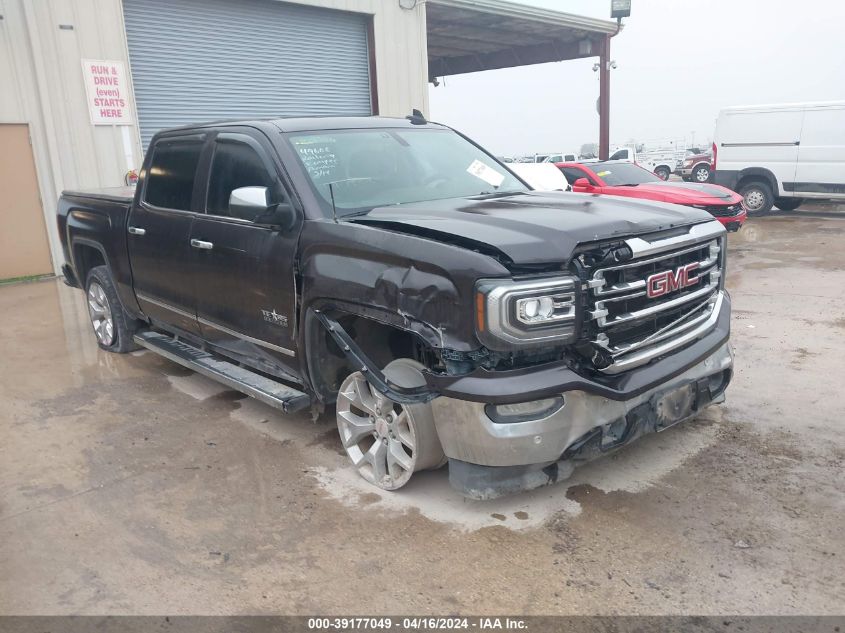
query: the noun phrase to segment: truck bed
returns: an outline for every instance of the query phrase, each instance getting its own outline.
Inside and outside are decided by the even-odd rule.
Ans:
[[[131,275],[128,258],[126,238],[127,217],[136,191],[133,187],[111,187],[107,188],[84,190],[68,190],[63,192],[57,205],[57,221],[66,263],[62,270],[68,284],[82,287],[85,283],[85,275],[92,265],[105,264],[109,267],[124,301],[135,301],[131,288]]]

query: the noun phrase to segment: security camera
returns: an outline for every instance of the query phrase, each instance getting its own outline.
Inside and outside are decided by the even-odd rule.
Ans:
[[[609,69],[616,69],[617,67],[617,62],[614,60],[609,62]]]
[[[592,67],[593,72],[598,72],[600,68],[601,67],[599,63],[594,63]]]

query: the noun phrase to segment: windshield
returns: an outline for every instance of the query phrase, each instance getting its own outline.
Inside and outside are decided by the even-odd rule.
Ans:
[[[526,191],[527,187],[490,156],[451,130],[429,129],[369,129],[291,134],[287,136],[325,209],[331,214],[332,194],[338,217],[365,212],[377,207],[456,197]]]
[[[663,181],[651,172],[633,163],[593,163],[590,166],[599,178],[600,178],[609,186],[636,185]]]

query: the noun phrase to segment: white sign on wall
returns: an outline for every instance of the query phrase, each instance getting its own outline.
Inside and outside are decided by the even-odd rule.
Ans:
[[[130,125],[134,123],[129,97],[128,80],[123,62],[117,61],[83,59],[82,63],[87,99],[91,122],[94,125]]]

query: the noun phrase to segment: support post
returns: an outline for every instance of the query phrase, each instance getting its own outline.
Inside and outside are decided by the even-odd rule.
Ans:
[[[611,35],[606,35],[602,43],[600,53],[600,62],[599,77],[600,83],[599,106],[600,127],[599,134],[599,158],[602,160],[607,160],[609,156],[609,121],[610,99],[609,95],[610,87],[610,70],[609,66],[610,56],[610,45]]]

